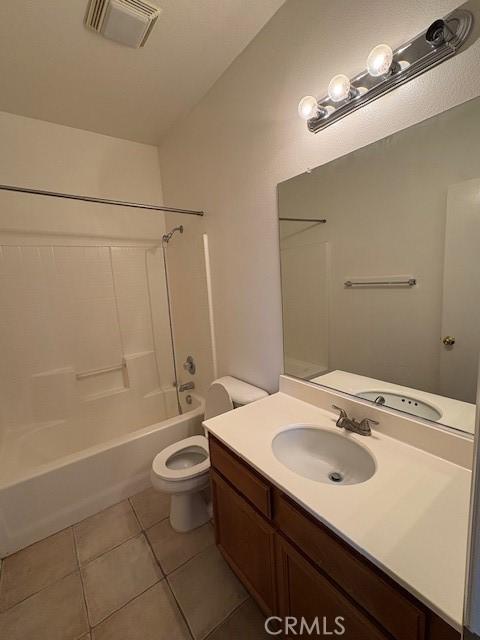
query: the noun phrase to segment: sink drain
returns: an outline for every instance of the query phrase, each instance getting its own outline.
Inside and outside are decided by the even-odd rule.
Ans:
[[[342,474],[339,472],[334,471],[334,472],[329,473],[329,475],[328,476],[331,481],[335,483],[339,483],[343,481],[344,478]]]

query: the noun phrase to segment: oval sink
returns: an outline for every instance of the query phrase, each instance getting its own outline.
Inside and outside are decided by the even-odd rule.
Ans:
[[[343,433],[337,433],[310,425],[299,425],[281,432],[272,440],[272,449],[276,458],[289,469],[306,478],[319,482],[331,484],[347,485],[365,482],[375,474],[376,466],[374,458],[365,448]]]
[[[433,421],[437,421],[441,419],[442,415],[440,411],[430,404],[417,398],[388,391],[376,390],[364,391],[356,393],[357,397],[375,402],[379,405],[407,412],[416,416]]]

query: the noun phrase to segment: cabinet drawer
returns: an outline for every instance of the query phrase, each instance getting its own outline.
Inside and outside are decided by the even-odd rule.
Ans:
[[[275,492],[274,503],[275,521],[284,534],[291,540],[319,567],[339,585],[359,605],[374,618],[391,634],[398,640],[424,640],[425,634],[426,614],[386,580],[345,545],[334,537],[321,523],[313,520],[279,492]]]
[[[270,519],[271,517],[271,487],[263,478],[230,451],[216,439],[211,436],[209,438],[209,446],[211,466],[223,475],[235,488],[239,492],[244,496],[264,515]]]

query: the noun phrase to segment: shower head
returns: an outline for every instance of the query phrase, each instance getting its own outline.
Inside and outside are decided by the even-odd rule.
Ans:
[[[179,231],[182,235],[184,230],[183,225],[180,225],[180,226],[173,228],[170,232],[163,235],[163,242],[168,244],[168,243],[174,234],[174,233],[178,231]]]

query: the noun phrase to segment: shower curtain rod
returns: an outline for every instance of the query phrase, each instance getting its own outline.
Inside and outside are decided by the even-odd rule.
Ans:
[[[76,195],[50,191],[0,184],[0,190],[37,195],[95,203],[142,209],[154,211],[166,212],[201,216],[205,215],[204,211],[198,210],[193,210],[147,204],[125,201],[107,199],[80,195]]]

